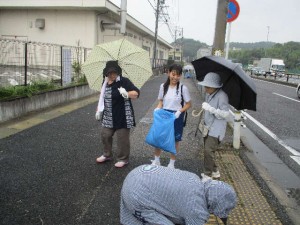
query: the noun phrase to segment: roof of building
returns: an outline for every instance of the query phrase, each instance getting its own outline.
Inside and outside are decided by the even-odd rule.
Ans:
[[[52,9],[77,10],[92,10],[96,11],[100,13],[105,13],[103,12],[111,13],[111,17],[117,21],[120,20],[120,8],[111,2],[107,0],[50,0],[52,1],[44,0],[9,0],[11,1],[4,0],[0,0],[0,9],[43,9]],[[134,30],[137,30],[145,35],[144,37],[149,36],[153,38],[155,35],[153,31],[152,31],[137,20],[128,14],[127,15],[127,26]],[[158,42],[170,48],[173,48],[169,43],[160,37],[158,37]]]

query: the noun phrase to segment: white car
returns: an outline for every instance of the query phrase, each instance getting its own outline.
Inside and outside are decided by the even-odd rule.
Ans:
[[[299,83],[296,90],[297,95],[300,100],[300,83]]]

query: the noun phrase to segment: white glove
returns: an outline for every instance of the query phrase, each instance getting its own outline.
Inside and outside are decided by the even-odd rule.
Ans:
[[[230,113],[229,115],[229,111],[228,111],[217,109],[214,113],[214,114],[217,118],[218,119],[227,119],[225,118],[229,117]]]
[[[95,115],[96,120],[100,120],[101,116],[101,112],[99,111],[97,111]]]
[[[179,117],[181,113],[182,112],[178,110],[177,112],[176,110],[175,117],[176,119],[179,118]]]
[[[122,87],[121,87],[117,89],[119,90],[119,91],[122,96],[122,97],[127,99],[128,97],[128,92]]]
[[[207,111],[210,111],[208,110],[212,107],[206,102],[203,102],[202,104],[202,108]]]
[[[154,111],[156,111],[162,108],[155,108]]]
[[[216,112],[216,109],[208,104],[207,102],[203,102],[202,104],[202,108],[207,111],[213,114]]]

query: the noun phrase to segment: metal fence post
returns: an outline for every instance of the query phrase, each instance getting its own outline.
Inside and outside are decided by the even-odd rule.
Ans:
[[[26,41],[25,46],[25,51],[24,55],[25,53],[24,57],[25,55],[24,59],[25,57],[25,61],[24,64],[25,62],[24,73],[25,73],[24,76],[24,85],[27,86],[27,74],[28,64],[27,51],[27,47],[28,43]]]
[[[235,149],[239,149],[240,147],[240,135],[241,119],[241,113],[240,111],[236,111],[234,114],[235,118],[234,119],[234,124],[233,141],[233,146]]]
[[[61,68],[61,80],[60,85],[63,86],[63,46],[60,46],[60,57],[61,55],[60,59],[62,60],[60,60]]]
[[[83,60],[85,63],[87,55],[87,50],[88,49],[84,48],[84,58]]]

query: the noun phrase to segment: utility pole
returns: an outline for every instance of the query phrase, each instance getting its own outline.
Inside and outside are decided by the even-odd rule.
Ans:
[[[215,33],[213,45],[212,50],[213,55],[225,56],[224,55],[225,35],[226,33],[227,17],[229,0],[218,0],[217,13],[216,18]]]
[[[181,34],[181,62],[183,65],[183,29],[182,27]]]
[[[126,20],[127,10],[127,0],[122,0],[121,3],[121,24],[120,33],[124,35],[126,32],[126,22],[127,18]]]
[[[153,57],[152,68],[155,68],[156,66],[156,56],[157,46],[157,42],[158,26],[159,14],[160,4],[160,0],[157,0],[156,16],[155,32],[155,38],[154,42]]]
[[[175,63],[175,58],[176,46],[177,32],[177,27],[175,27],[175,37],[174,44],[173,55],[173,59]]]

